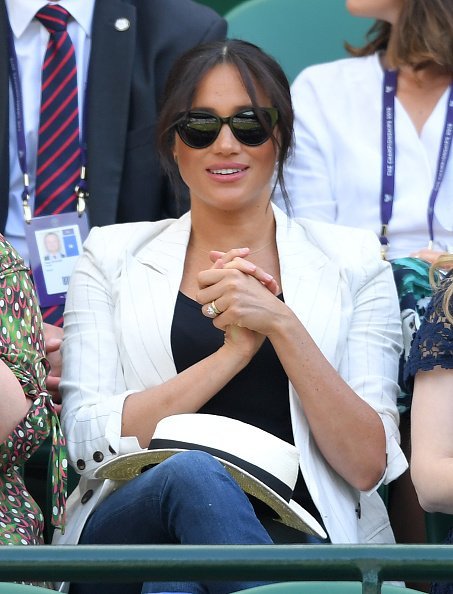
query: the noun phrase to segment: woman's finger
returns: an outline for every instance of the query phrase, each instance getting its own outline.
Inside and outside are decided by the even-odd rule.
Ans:
[[[215,250],[209,251],[209,256],[212,262],[216,263],[220,260],[223,265],[231,261],[237,257],[244,258],[249,254],[250,250],[249,248],[236,248],[228,251],[229,252],[224,252]]]
[[[262,269],[258,267],[253,263],[245,259],[244,259],[250,252],[249,248],[237,248],[225,252],[214,250],[210,251],[209,255],[215,269],[228,268],[226,267],[235,268],[249,275],[253,276],[271,291],[274,295],[278,295],[280,291],[280,287],[273,277]],[[232,263],[234,265],[227,266]]]
[[[222,313],[223,313],[216,302],[216,300],[212,300],[212,301],[202,306],[202,312],[205,316],[210,318],[213,319],[215,318]]]
[[[279,286],[273,276],[266,272],[261,268],[250,262],[241,258],[236,258],[230,262],[229,262],[224,265],[224,269],[236,269],[255,278],[265,286],[269,291],[275,295],[279,294],[280,290]]]

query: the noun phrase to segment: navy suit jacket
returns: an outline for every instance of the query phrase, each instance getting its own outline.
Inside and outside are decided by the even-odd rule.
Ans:
[[[88,178],[90,196],[88,203],[91,226],[143,220],[156,220],[178,214],[173,194],[166,179],[161,173],[155,146],[155,127],[160,99],[169,70],[177,57],[193,46],[205,41],[224,38],[226,34],[226,22],[211,9],[191,0],[96,0],[92,29],[92,43],[88,76],[87,114]],[[0,1],[0,231],[4,231],[8,210],[9,180],[9,114],[7,16],[5,3]],[[127,18],[131,26],[125,31],[117,31],[114,24],[118,18]]]

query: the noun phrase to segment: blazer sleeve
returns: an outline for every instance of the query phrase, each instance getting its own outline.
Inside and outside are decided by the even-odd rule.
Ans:
[[[387,463],[385,472],[378,483],[370,492],[376,490],[382,482],[389,483],[405,471],[408,465],[400,446],[399,415],[397,406],[399,361],[402,350],[402,338],[399,302],[390,264],[381,258],[379,241],[373,232],[339,225],[333,225],[301,218],[300,222],[310,239],[337,268],[339,276],[338,297],[341,307],[334,313],[340,319],[332,319],[331,326],[337,330],[326,333],[326,341],[330,346],[328,358],[344,380],[380,417],[385,431]],[[324,315],[330,320],[334,312],[326,311]],[[332,343],[336,334],[337,340],[334,349]]]
[[[408,465],[400,447],[399,416],[396,402],[399,391],[398,380],[399,361],[402,348],[400,313],[396,289],[390,265],[380,258],[380,244],[372,232],[355,231],[363,237],[359,254],[352,252],[347,255],[350,263],[345,267],[343,272],[347,285],[351,286],[352,304],[352,314],[347,331],[346,349],[340,361],[340,374],[344,377],[355,392],[359,395],[379,414],[385,430],[387,463],[385,472],[371,493],[383,482],[387,484],[404,472]]]
[[[104,268],[103,262],[120,262],[122,251],[135,226],[126,224],[102,229],[96,228],[92,229],[72,274],[65,307],[65,329],[63,347],[63,366],[61,386],[63,401],[61,420],[68,446],[70,460],[80,473],[90,475],[98,468],[100,462],[104,462],[121,452],[140,449],[137,439],[133,437],[121,438],[121,421],[123,405],[127,396],[137,390],[126,390],[125,382],[115,332],[115,288],[118,284],[119,271]],[[118,233],[112,236],[111,229],[117,229]]]

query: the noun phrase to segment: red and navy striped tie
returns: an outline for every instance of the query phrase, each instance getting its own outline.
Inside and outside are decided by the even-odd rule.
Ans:
[[[74,189],[79,179],[81,162],[80,153],[77,73],[74,46],[67,31],[68,12],[62,7],[56,4],[49,4],[37,12],[36,17],[46,28],[50,34],[42,69],[42,81],[35,200],[34,216],[39,216],[67,212],[76,210],[76,195]],[[61,312],[55,320],[55,308],[50,308],[42,313],[45,321],[62,324]]]

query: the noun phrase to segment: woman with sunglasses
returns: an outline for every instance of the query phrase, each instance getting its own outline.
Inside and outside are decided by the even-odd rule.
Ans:
[[[293,498],[316,517],[334,543],[393,542],[386,510],[376,488],[395,478],[408,467],[399,447],[396,379],[400,346],[399,309],[390,269],[380,258],[378,242],[372,233],[309,222],[294,222],[271,203],[274,167],[282,184],[282,166],[291,147],[293,116],[288,83],[279,65],[257,47],[242,41],[231,40],[197,47],[180,58],[169,78],[159,126],[159,143],[163,167],[177,187],[188,186],[192,210],[179,219],[93,229],[72,278],[67,300],[62,387],[64,398],[62,418],[73,462],[82,476],[79,489],[72,497],[66,533],[56,541],[80,543],[272,543],[264,524],[277,542],[305,542],[302,532],[280,534],[262,508],[253,508],[209,456],[179,454],[148,470],[112,493],[112,481],[94,480],[99,465],[121,453],[147,448],[159,419],[179,413],[214,413],[247,422],[298,446],[301,468]],[[171,590],[226,592],[252,584],[147,585],[145,591]],[[140,592],[140,586],[76,584],[71,592]]]

